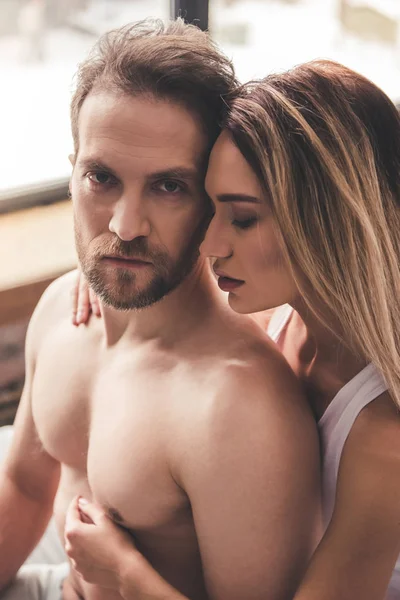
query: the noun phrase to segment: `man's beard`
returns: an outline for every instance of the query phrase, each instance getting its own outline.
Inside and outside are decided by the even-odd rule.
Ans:
[[[91,288],[105,304],[119,310],[143,309],[150,306],[159,301],[178,287],[192,270],[199,257],[199,246],[204,236],[207,223],[199,227],[177,261],[173,262],[166,251],[150,249],[146,238],[138,237],[131,241],[122,241],[116,235],[110,240],[99,241],[94,251],[89,255],[84,246],[77,224],[75,222],[75,238],[77,251],[81,268]],[[102,257],[118,255],[140,259],[151,263],[145,271],[151,273],[151,280],[139,287],[136,283],[137,279],[141,279],[140,270],[138,276],[132,269],[114,268],[102,264]]]

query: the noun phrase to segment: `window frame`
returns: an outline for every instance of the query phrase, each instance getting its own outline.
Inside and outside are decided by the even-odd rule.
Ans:
[[[196,25],[204,31],[208,29],[209,19],[209,0],[171,0],[171,16],[174,18],[181,17],[185,19],[188,23],[192,23]]]

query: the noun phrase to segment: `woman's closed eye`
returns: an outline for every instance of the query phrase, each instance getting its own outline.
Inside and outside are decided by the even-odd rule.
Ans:
[[[254,215],[246,218],[241,218],[237,217],[232,220],[232,225],[240,229],[247,229],[251,227],[257,223],[258,219],[258,217]]]

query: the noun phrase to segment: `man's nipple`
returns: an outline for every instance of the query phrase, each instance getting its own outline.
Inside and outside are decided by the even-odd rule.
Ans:
[[[109,518],[115,522],[123,525],[124,524],[124,520],[119,511],[114,508],[110,507],[109,507],[107,511]]]

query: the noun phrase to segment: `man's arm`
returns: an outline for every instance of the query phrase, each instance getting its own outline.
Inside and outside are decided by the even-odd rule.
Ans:
[[[319,446],[315,423],[290,369],[278,359],[261,367],[234,368],[214,399],[201,428],[196,423],[186,440],[183,463],[179,469],[177,479],[190,498],[202,560],[205,580],[210,600],[291,600],[303,575],[317,540],[317,528],[319,524]]]
[[[12,444],[5,461],[0,464],[0,591],[5,588],[40,539],[51,516],[54,497],[57,489],[60,471],[59,463],[49,456],[42,447],[36,429],[31,410],[31,393],[39,335],[41,335],[40,315],[46,302],[42,300],[31,321],[28,331],[26,345],[26,374],[25,385],[14,426],[14,434]]]
[[[334,513],[330,524],[312,560],[295,600],[384,600],[392,573],[400,552],[400,417],[387,392],[363,410],[353,427],[345,446],[340,464]]]

